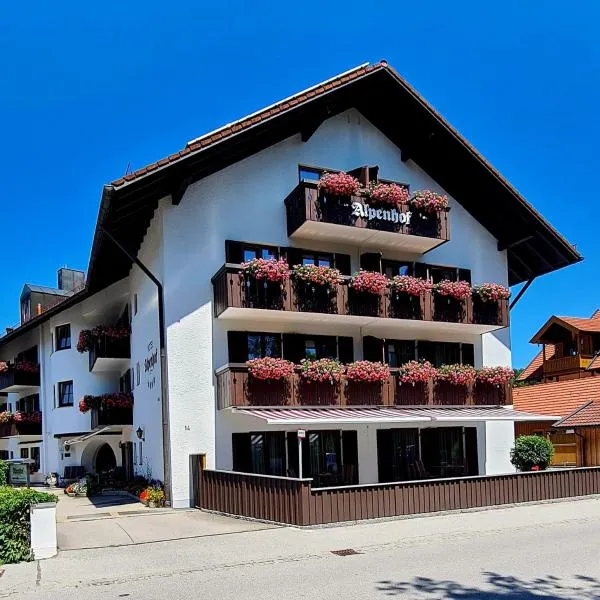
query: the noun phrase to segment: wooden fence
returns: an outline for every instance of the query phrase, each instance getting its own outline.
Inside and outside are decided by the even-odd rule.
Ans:
[[[199,489],[196,495],[199,501],[199,508],[229,514],[301,526],[305,526],[481,507],[600,494],[600,467],[525,473],[352,486],[333,488],[312,488],[310,479],[284,478],[225,471],[201,470],[197,464]]]

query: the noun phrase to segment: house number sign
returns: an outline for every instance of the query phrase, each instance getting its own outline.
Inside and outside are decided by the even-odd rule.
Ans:
[[[360,202],[352,202],[352,216],[365,218],[369,220],[380,220],[409,225],[412,215],[411,211],[403,212],[399,212],[395,209],[376,209],[371,207],[367,204]]]

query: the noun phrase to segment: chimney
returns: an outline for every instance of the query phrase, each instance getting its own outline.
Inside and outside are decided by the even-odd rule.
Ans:
[[[75,292],[80,291],[85,286],[85,273],[82,271],[66,268],[62,268],[58,270],[58,288],[64,291]]]

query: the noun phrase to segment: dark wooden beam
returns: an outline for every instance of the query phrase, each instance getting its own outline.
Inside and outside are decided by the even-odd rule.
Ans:
[[[179,185],[175,187],[171,194],[172,201],[172,205],[177,206],[179,205],[187,189],[193,182],[192,176],[188,176],[182,180]]]
[[[533,282],[535,278],[535,276],[527,280],[527,281],[523,287],[518,293],[517,295],[510,304],[509,309],[510,311],[514,307],[527,290]]]
[[[309,140],[321,125],[327,117],[319,117],[314,120],[309,122],[304,126],[302,127],[301,132],[301,142],[308,142]]]
[[[498,251],[503,251],[510,248],[513,248],[518,245],[533,239],[534,235],[529,235],[510,242],[506,241],[498,241]]]

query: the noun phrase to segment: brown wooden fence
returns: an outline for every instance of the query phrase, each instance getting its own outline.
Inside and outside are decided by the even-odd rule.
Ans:
[[[305,526],[415,514],[582,496],[600,493],[600,467],[526,473],[353,486],[334,488],[312,488],[311,480],[274,477],[224,471],[200,470],[198,478],[199,508],[230,514],[295,525]]]

